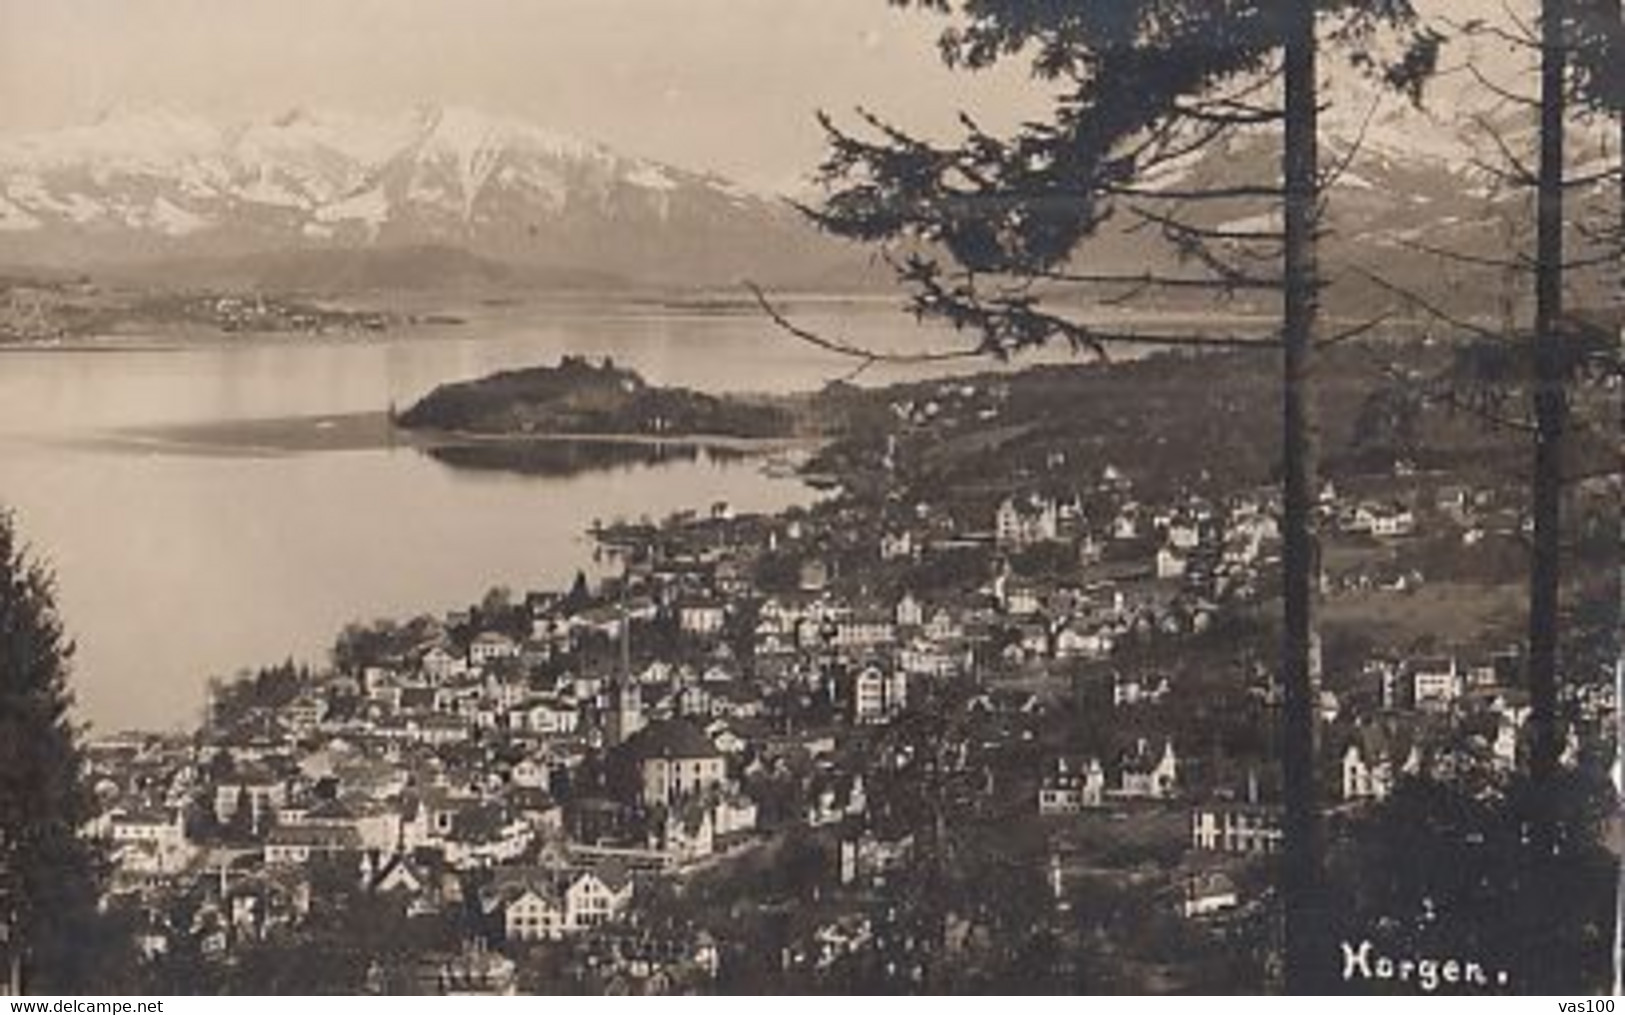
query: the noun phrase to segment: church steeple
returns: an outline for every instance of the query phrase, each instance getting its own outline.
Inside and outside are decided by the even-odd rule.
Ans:
[[[606,734],[608,745],[614,746],[624,742],[645,726],[641,702],[641,690],[636,682],[627,676],[616,678],[611,684],[609,710]]]

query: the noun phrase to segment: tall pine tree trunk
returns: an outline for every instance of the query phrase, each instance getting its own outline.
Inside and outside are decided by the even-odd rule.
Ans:
[[[1532,546],[1530,578],[1528,683],[1531,699],[1531,775],[1538,786],[1553,779],[1561,750],[1556,691],[1559,624],[1560,542],[1563,437],[1567,424],[1567,402],[1564,388],[1563,283],[1563,241],[1567,39],[1567,0],[1542,0],[1542,49],[1537,216],[1532,407],[1535,427],[1531,496]],[[1543,816],[1538,818],[1537,834],[1542,847],[1549,847],[1551,830]]]
[[[1528,992],[1550,994],[1563,986],[1552,982],[1551,964],[1545,960],[1541,919],[1534,918],[1547,903],[1544,887],[1553,873],[1558,835],[1553,808],[1556,775],[1561,751],[1561,730],[1557,714],[1557,672],[1561,568],[1560,538],[1564,432],[1566,428],[1565,355],[1566,331],[1563,319],[1565,122],[1567,102],[1568,0],[1543,0],[1541,11],[1541,51],[1538,172],[1536,204],[1535,314],[1531,338],[1533,367],[1531,403],[1535,431],[1531,481],[1531,554],[1528,629],[1528,684],[1531,702],[1530,723],[1531,830],[1532,862],[1523,880],[1526,923],[1525,981]]]
[[[1316,42],[1314,4],[1308,0],[1285,0],[1284,266],[1283,376],[1283,593],[1284,597],[1282,755],[1285,803],[1284,883],[1286,988],[1291,994],[1322,993],[1330,989],[1331,950],[1323,895],[1315,722],[1314,611],[1316,552],[1317,439],[1311,369],[1318,319],[1317,205],[1319,200]]]
[[[1619,271],[1614,281],[1614,315],[1611,319],[1619,330],[1620,347],[1616,352],[1619,364],[1625,364],[1625,96],[1615,96],[1619,103],[1615,110],[1618,146],[1617,150],[1619,178],[1617,182],[1615,227],[1619,230],[1614,239],[1619,255]],[[1616,754],[1625,743],[1625,711],[1618,706],[1625,700],[1625,510],[1621,510],[1620,555],[1614,565],[1620,569],[1619,597],[1616,603],[1616,665],[1615,678],[1616,700]],[[1613,994],[1625,994],[1625,877],[1620,877],[1617,885],[1614,944],[1616,958]],[[1617,31],[1616,40],[1625,40],[1625,5],[1618,0],[1605,4],[1605,28]],[[1618,436],[1625,439],[1625,388],[1622,387],[1620,427]],[[1625,58],[1625,53],[1614,52],[1615,58]]]

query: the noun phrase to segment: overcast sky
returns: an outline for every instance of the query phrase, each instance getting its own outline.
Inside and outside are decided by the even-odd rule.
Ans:
[[[1035,89],[1020,68],[988,75],[952,74],[940,66],[933,43],[942,21],[933,15],[895,9],[882,0],[0,0],[0,132],[87,121],[114,105],[161,106],[226,120],[273,114],[297,105],[393,114],[421,102],[460,104],[525,116],[549,127],[691,168],[714,169],[756,185],[783,188],[816,164],[823,145],[812,114],[821,107],[845,114],[860,102],[913,127],[943,126],[961,105],[998,123],[1035,108]],[[1431,0],[1462,12],[1496,9],[1500,0]]]
[[[877,0],[0,0],[0,130],[11,131],[87,121],[114,104],[157,105],[229,119],[274,113],[296,105],[394,113],[421,102],[460,104],[527,116],[546,126],[693,168],[713,168],[757,184],[784,184],[815,164],[822,145],[813,112],[820,107],[843,112],[862,102],[908,122],[941,121],[950,108],[944,92],[995,115],[1019,108],[1030,90],[1023,75],[1011,73],[970,80],[940,68],[932,42],[942,22],[933,16],[896,10]]]

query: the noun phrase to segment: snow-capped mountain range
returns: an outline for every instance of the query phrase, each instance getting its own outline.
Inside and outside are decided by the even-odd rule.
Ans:
[[[1532,248],[1533,190],[1517,176],[1536,164],[1537,128],[1531,110],[1485,103],[1469,82],[1445,82],[1431,89],[1423,107],[1346,78],[1334,78],[1320,122],[1321,168],[1329,184],[1321,248],[1322,267],[1333,283],[1325,302],[1334,311],[1359,317],[1380,306],[1405,307],[1404,292],[1460,314],[1499,314],[1506,296],[1516,303],[1530,296],[1527,276],[1495,267]],[[1178,196],[1279,180],[1281,134],[1274,126],[1241,131],[1162,168],[1145,186],[1150,190]],[[1576,260],[1595,259],[1580,222],[1613,222],[1619,214],[1615,170],[1619,164],[1617,129],[1608,124],[1574,124],[1568,134],[1568,177],[1593,183],[1569,191],[1570,243]],[[1282,227],[1279,202],[1259,199],[1140,201],[1156,211],[1215,232],[1236,235],[1278,232]],[[1103,272],[1129,263],[1178,270],[1169,248],[1129,213],[1116,229],[1085,246],[1082,256]],[[1268,276],[1275,271],[1268,242],[1212,242],[1243,273]],[[1606,299],[1618,275],[1601,266],[1570,273],[1569,283],[1579,303]]]
[[[713,175],[687,171],[545,130],[525,121],[459,108],[421,107],[399,117],[376,118],[301,110],[223,128],[195,116],[160,110],[115,111],[90,124],[0,140],[0,257],[15,262],[70,264],[216,257],[337,248],[457,248],[500,263],[591,272],[656,283],[722,283],[751,272],[770,280],[810,279],[845,253],[816,235],[786,203]]]
[[[626,155],[519,120],[466,109],[424,107],[390,118],[301,110],[224,127],[194,116],[159,110],[117,110],[88,125],[0,139],[0,264],[79,267],[157,264],[176,272],[248,263],[233,279],[297,288],[321,283],[417,286],[445,279],[497,283],[727,285],[746,277],[777,286],[837,287],[884,283],[885,273],[868,266],[870,252],[824,238],[785,202],[716,177]],[[1332,266],[1375,265],[1421,285],[1451,276],[1450,286],[1482,287],[1419,249],[1422,245],[1504,256],[1527,192],[1495,186],[1493,129],[1510,149],[1524,151],[1533,128],[1518,114],[1488,126],[1449,96],[1423,112],[1391,97],[1374,104],[1369,93],[1341,88],[1323,120],[1324,159],[1336,172],[1325,261]],[[1262,130],[1201,151],[1150,184],[1169,191],[1274,178],[1279,166],[1276,133]],[[1146,230],[1108,234],[1081,250],[1079,259],[1117,270],[1167,261],[1167,251]],[[1270,228],[1277,216],[1267,204],[1239,201],[1206,203],[1187,211],[1206,225],[1241,231]],[[1618,155],[1579,139],[1574,147],[1574,166]]]

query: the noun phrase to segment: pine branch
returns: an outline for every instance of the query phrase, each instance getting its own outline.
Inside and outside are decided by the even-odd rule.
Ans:
[[[1211,243],[1202,237],[1170,227],[1164,223],[1182,224],[1165,215],[1160,222],[1153,216],[1139,216],[1126,230],[1131,233],[1154,227],[1159,228],[1160,238],[1171,245],[1181,262],[1194,262],[1220,281],[1232,284],[1238,288],[1249,288],[1254,282],[1266,280],[1239,267],[1215,251]],[[1260,264],[1274,264],[1278,258],[1272,253],[1253,251],[1244,247],[1232,247],[1226,251],[1227,255]],[[1275,279],[1274,284],[1279,285],[1279,279]]]
[[[1203,124],[1194,136],[1178,139],[1175,135],[1179,122],[1178,118],[1170,118],[1159,128],[1150,132],[1145,140],[1129,147],[1124,157],[1128,164],[1135,166],[1140,176],[1155,172],[1159,168],[1205,151],[1235,129],[1231,124]]]
[[[1155,212],[1141,206],[1130,207],[1131,214],[1162,228],[1165,234],[1173,234],[1178,236],[1227,242],[1250,243],[1254,242],[1277,244],[1284,242],[1284,233],[1279,230],[1240,230],[1194,226],[1166,214]]]
[[[1281,280],[1251,277],[1213,278],[1195,278],[1157,275],[1152,272],[1120,274],[1095,274],[1060,271],[1045,271],[1035,274],[1038,278],[1048,281],[1094,285],[1130,285],[1142,290],[1162,288],[1169,289],[1192,289],[1229,291],[1242,290],[1279,291],[1282,287]]]

